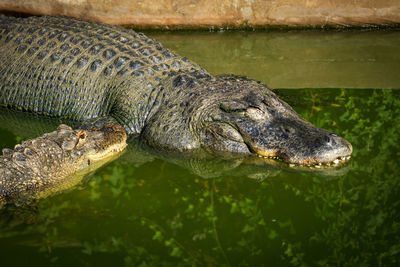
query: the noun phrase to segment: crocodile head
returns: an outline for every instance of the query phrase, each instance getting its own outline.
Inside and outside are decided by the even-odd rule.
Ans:
[[[352,152],[352,147],[350,143],[336,134],[314,126],[299,115],[286,103],[280,99],[264,85],[249,79],[232,76],[223,76],[220,86],[224,86],[228,88],[225,93],[214,100],[208,111],[208,120],[205,121],[203,146],[208,146],[211,150],[245,153],[253,153],[265,157],[276,157],[290,163],[301,164],[313,164],[337,162],[348,159]]]
[[[21,144],[16,145],[14,150],[8,149],[3,149],[3,154],[0,158],[0,207],[8,203],[23,204],[31,202],[32,200],[46,197],[52,194],[72,187],[78,183],[89,173],[119,156],[121,151],[125,148],[127,136],[123,127],[117,124],[109,123],[101,127],[84,130],[74,130],[69,126],[62,124],[54,131],[37,138],[25,141]]]
[[[59,144],[65,155],[69,155],[70,161],[74,166],[77,173],[82,174],[90,172],[96,169],[105,163],[113,159],[121,151],[126,147],[126,142],[127,136],[123,127],[117,124],[111,123],[107,123],[101,127],[95,128],[91,128],[84,130],[73,130],[68,126],[64,125],[60,125],[57,129],[55,133],[57,136],[55,141]]]
[[[276,157],[289,163],[300,164],[324,164],[337,163],[349,158],[352,152],[352,145],[343,138],[326,130],[315,127],[299,115],[286,103],[280,99],[265,85],[245,77],[230,75],[221,75],[210,81],[200,83],[196,90],[190,90],[190,85],[185,88],[186,97],[191,100],[180,105],[182,98],[176,97],[170,101],[169,110],[162,110],[155,118],[157,132],[145,131],[144,133],[152,146],[163,146],[170,150],[187,150],[195,148],[203,148],[214,153],[226,154],[226,152],[257,155],[263,157]],[[184,77],[186,84],[191,83],[191,77]],[[184,117],[177,121],[177,114]]]

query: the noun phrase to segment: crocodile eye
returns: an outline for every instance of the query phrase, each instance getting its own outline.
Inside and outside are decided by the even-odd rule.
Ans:
[[[243,113],[247,110],[244,108],[233,108],[226,106],[228,105],[220,104],[219,107],[219,109],[226,113],[235,113],[240,114],[238,113]]]
[[[85,139],[87,135],[85,131],[80,131],[78,134],[79,139]]]

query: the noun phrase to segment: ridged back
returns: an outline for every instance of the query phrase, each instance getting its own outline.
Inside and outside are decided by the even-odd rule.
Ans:
[[[135,120],[135,125],[139,124],[158,92],[159,85],[171,72],[194,71],[205,72],[202,68],[186,59],[177,56],[157,42],[140,33],[119,27],[60,16],[32,17],[23,19],[9,18],[1,16],[0,24],[0,105],[53,116],[65,117],[78,120],[113,114],[116,109],[132,110],[131,114],[124,114],[127,120]]]

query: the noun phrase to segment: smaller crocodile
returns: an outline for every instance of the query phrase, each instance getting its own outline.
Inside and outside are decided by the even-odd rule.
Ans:
[[[8,203],[25,204],[37,199],[45,197],[53,193],[70,188],[80,182],[87,174],[92,172],[104,164],[116,158],[126,146],[127,135],[123,127],[114,123],[108,123],[101,127],[84,130],[74,130],[69,126],[62,124],[54,131],[37,138],[29,140],[15,146],[14,150],[8,149],[3,149],[3,154],[0,158],[0,207]]]

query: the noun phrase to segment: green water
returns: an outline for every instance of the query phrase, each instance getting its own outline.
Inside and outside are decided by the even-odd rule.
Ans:
[[[244,162],[228,162],[217,159],[210,161],[182,160],[144,151],[130,144],[129,149],[121,158],[102,168],[85,182],[72,189],[42,200],[28,208],[7,207],[0,212],[0,244],[1,266],[74,266],[254,266],[398,266],[400,262],[400,90],[380,89],[344,89],[349,82],[357,84],[360,78],[360,68],[352,68],[342,69],[351,80],[335,79],[331,89],[280,89],[276,92],[298,112],[314,124],[340,134],[352,143],[354,151],[351,161],[347,166],[329,171],[300,171]],[[10,113],[1,110],[0,115],[0,148],[11,147],[22,140],[54,129],[59,120],[44,121],[33,116]],[[166,45],[183,54],[198,42],[201,53],[192,51],[190,58],[198,62],[213,56],[203,53],[207,38],[248,42],[246,33],[214,34],[169,34],[151,33]],[[399,89],[400,83],[389,69],[399,65],[397,53],[385,65],[388,71],[377,70],[376,83],[389,81]],[[377,41],[371,37],[370,43],[355,42],[349,51],[357,51],[356,43],[365,48],[376,56],[388,53],[379,46],[373,51]],[[328,33],[319,33],[329,49],[335,34],[340,34],[335,38],[357,38],[348,33]],[[289,33],[275,32],[290,41],[314,44],[315,40],[301,39],[297,31],[295,38]],[[386,47],[393,47],[399,39],[398,33],[387,33],[387,42],[379,40]],[[227,58],[217,61],[223,73],[228,71],[231,64]],[[268,39],[267,33],[251,33],[251,39],[256,42]],[[275,79],[267,70],[258,70],[259,80]],[[243,61],[243,73],[254,67],[248,61]],[[215,74],[217,67],[211,69],[214,63],[200,62]],[[241,52],[234,47],[239,59],[249,50]],[[336,72],[340,72],[344,64],[338,64]],[[307,83],[312,83],[312,75],[307,78]],[[265,66],[273,64],[265,58]],[[335,60],[328,67],[334,70]],[[259,62],[257,68],[262,69],[264,65]]]
[[[264,82],[274,88],[386,88],[398,89],[400,82],[400,55],[399,51],[400,43],[400,31],[325,31],[309,30],[303,31],[241,32],[228,32],[216,33],[198,32],[164,33],[150,32],[149,35],[155,38],[168,47],[193,60],[203,66],[213,74],[230,73],[245,75]]]

